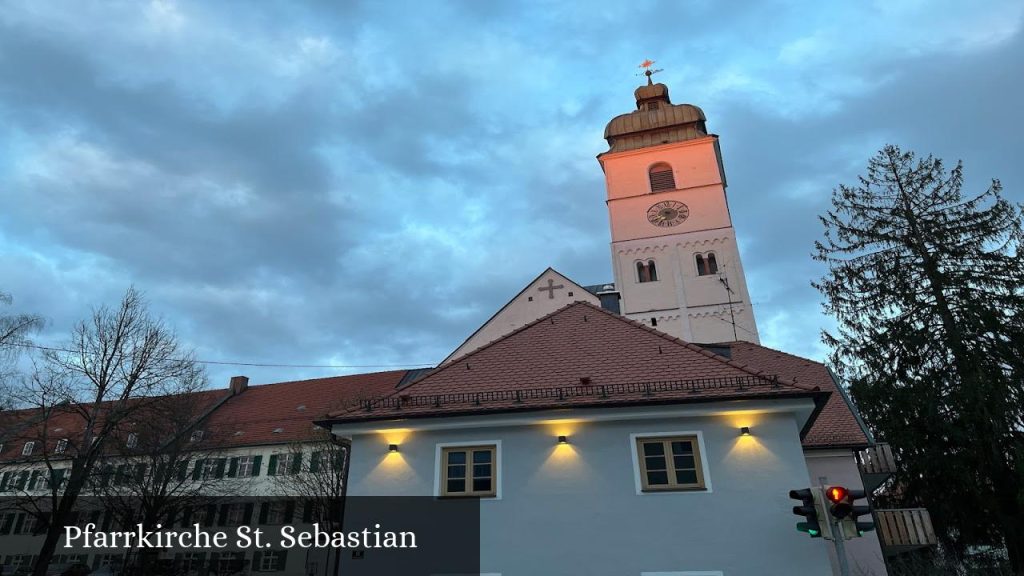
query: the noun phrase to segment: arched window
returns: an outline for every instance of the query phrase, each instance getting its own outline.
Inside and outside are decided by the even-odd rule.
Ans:
[[[709,252],[706,254],[695,254],[695,261],[698,275],[700,276],[717,274],[718,268],[716,257],[713,252]]]
[[[671,166],[665,163],[657,163],[650,167],[649,172],[649,178],[652,192],[667,190],[672,190],[676,189],[673,172]]]
[[[637,282],[642,283],[656,281],[658,280],[656,267],[654,259],[646,262],[636,261],[637,275]]]

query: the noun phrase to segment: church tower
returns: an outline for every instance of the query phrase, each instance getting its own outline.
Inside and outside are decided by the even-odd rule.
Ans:
[[[704,112],[694,105],[671,103],[666,85],[652,82],[649,60],[646,64],[647,84],[635,90],[636,111],[613,118],[606,127],[605,137],[611,149],[597,156],[605,174],[612,243],[611,247],[615,284],[621,296],[621,314],[689,342],[707,343],[741,340],[760,343],[726,197],[726,180],[717,135],[707,133]]]

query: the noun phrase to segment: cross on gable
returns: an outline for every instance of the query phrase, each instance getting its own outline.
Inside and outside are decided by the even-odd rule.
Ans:
[[[554,290],[561,289],[565,288],[564,285],[554,285],[554,280],[549,278],[547,281],[548,286],[544,287],[538,287],[538,291],[547,291],[549,299],[554,299]]]

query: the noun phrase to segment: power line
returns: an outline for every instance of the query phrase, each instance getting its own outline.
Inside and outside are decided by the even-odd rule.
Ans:
[[[434,363],[390,364],[362,365],[327,365],[305,364],[288,364],[243,362],[194,359],[192,361],[200,364],[211,365],[254,367],[289,368],[327,368],[336,369],[359,368],[400,368],[433,367]],[[55,347],[44,346],[30,343],[20,343],[14,342],[9,345],[48,351],[72,353],[81,353],[77,350]],[[185,359],[171,359],[176,361]]]

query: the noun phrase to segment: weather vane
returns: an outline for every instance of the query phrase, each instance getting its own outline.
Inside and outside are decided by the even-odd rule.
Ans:
[[[649,59],[645,59],[638,67],[644,69],[643,75],[647,77],[648,81],[648,85],[654,84],[653,83],[650,77],[654,74],[662,71],[664,69],[651,69],[655,62]]]

